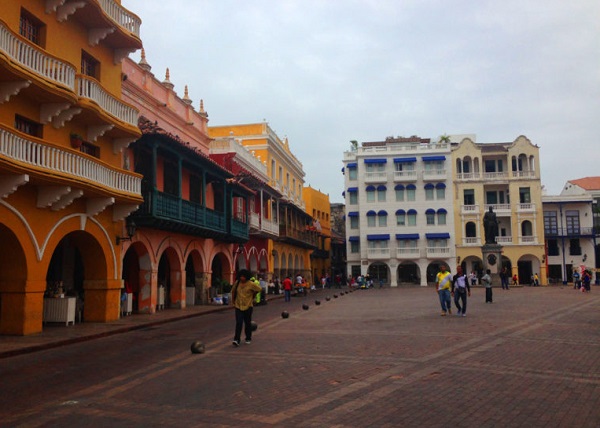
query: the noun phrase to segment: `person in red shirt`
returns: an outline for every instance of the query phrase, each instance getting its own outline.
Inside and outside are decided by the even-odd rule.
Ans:
[[[291,300],[291,294],[293,286],[292,282],[289,276],[287,276],[283,281],[282,283],[284,291],[284,298],[285,302],[290,302]]]

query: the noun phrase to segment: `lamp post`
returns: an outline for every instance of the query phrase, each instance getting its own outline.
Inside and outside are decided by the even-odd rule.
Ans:
[[[128,221],[126,226],[127,236],[125,237],[116,236],[116,244],[118,245],[123,241],[131,241],[133,236],[135,235],[136,230],[136,226],[134,222],[130,220],[131,221]]]

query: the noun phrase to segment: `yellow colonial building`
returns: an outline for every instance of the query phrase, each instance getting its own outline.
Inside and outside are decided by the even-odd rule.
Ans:
[[[310,265],[311,253],[318,248],[318,232],[312,228],[313,224],[313,218],[306,210],[306,205],[303,197],[304,181],[305,175],[302,164],[292,152],[287,139],[281,139],[269,126],[266,122],[249,124],[216,126],[209,126],[208,131],[211,138],[218,138],[231,137],[248,149],[252,155],[267,165],[268,185],[280,193],[282,197],[273,203],[267,216],[279,224],[279,238],[269,240],[269,266],[273,266],[273,275],[277,278],[282,278],[288,275],[295,276],[299,274],[312,281],[312,271]]]
[[[25,335],[42,331],[44,322],[72,323],[74,319],[97,322],[118,319],[122,283],[120,237],[128,237],[122,220],[141,203],[141,176],[127,170],[121,150],[141,135],[137,125],[138,111],[121,100],[122,58],[143,46],[139,37],[140,19],[120,5],[120,0],[76,2],[24,0],[20,1],[3,1],[0,10],[0,253],[0,334]]]
[[[455,234],[457,261],[467,273],[473,272],[481,273],[483,265],[481,246],[485,243],[483,221],[484,214],[491,208],[498,218],[498,235],[495,242],[502,246],[501,265],[511,277],[516,274],[521,284],[529,284],[531,276],[537,274],[542,284],[547,284],[545,267],[544,226],[541,191],[539,147],[523,136],[519,136],[515,141],[506,143],[477,144],[470,138],[465,138],[458,142],[452,144],[453,177],[455,201],[454,205]]]
[[[331,270],[331,259],[330,255],[331,249],[331,226],[330,217],[331,207],[328,195],[321,192],[309,186],[304,188],[303,196],[306,206],[306,212],[312,216],[313,220],[313,228],[318,234],[318,248],[313,251],[311,255],[311,259],[312,275],[315,282],[324,275],[328,274],[333,277]]]

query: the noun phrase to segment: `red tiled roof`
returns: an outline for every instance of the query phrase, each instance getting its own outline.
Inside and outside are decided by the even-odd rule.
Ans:
[[[595,176],[597,177],[587,177],[579,179],[571,180],[569,180],[569,182],[578,186],[586,190],[600,190],[600,176]]]
[[[197,156],[201,157],[214,165],[217,169],[221,170],[229,175],[234,175],[232,172],[212,159],[198,148],[193,146],[188,142],[182,140],[179,136],[165,130],[156,123],[149,120],[140,114],[138,121],[138,126],[142,132],[143,135],[159,135],[164,136],[183,147],[194,152]]]

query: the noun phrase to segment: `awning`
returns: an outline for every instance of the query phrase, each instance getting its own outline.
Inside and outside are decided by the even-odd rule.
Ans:
[[[414,233],[410,234],[396,234],[396,239],[399,240],[418,240],[420,236],[419,235],[418,233]]]
[[[408,157],[406,158],[395,158],[393,159],[394,163],[413,163],[417,161],[416,157]]]
[[[370,185],[366,187],[366,191],[374,191],[376,190],[375,186],[371,185]]]
[[[405,188],[405,186],[401,184],[397,184],[394,188],[396,190],[404,190]]]
[[[380,158],[376,159],[364,159],[364,163],[367,164],[383,164],[387,163],[387,159],[383,158]]]
[[[359,212],[348,212],[348,217],[357,217],[359,216]]]
[[[445,156],[441,155],[436,155],[438,156],[423,156],[422,159],[424,162],[431,161],[442,161],[446,159]]]
[[[416,190],[416,185],[412,184],[408,184],[406,187],[407,190]]]
[[[402,209],[398,209],[395,214],[398,215],[405,215],[406,213],[406,211]]]
[[[380,185],[378,186],[377,187],[377,191],[386,191],[386,189],[387,189],[385,185]]]
[[[343,197],[345,197],[345,193],[347,192],[343,191],[342,194]]]
[[[348,188],[347,191],[350,192],[358,192],[358,187],[350,187],[352,188]]]
[[[446,214],[447,212],[447,210],[443,208],[441,208],[437,210],[437,213],[440,214]]]
[[[438,189],[442,188],[446,188],[446,185],[443,183],[437,183],[435,187]]]
[[[388,234],[375,234],[371,235],[367,235],[367,240],[371,240],[369,241],[376,240],[388,240],[390,239],[390,235]]]
[[[416,216],[417,212],[415,209],[414,209],[409,209],[407,213],[408,214],[410,215],[415,214]]]
[[[345,169],[343,166],[341,170],[341,171],[343,175],[345,171]]]
[[[433,189],[435,187],[432,183],[428,183],[426,184],[425,184],[424,188],[427,189]]]
[[[371,210],[367,212],[366,215],[369,216],[375,216],[378,214],[373,210]]]
[[[350,236],[348,240],[351,242],[358,242],[360,241],[360,237],[358,236]]]
[[[448,239],[450,238],[450,234],[448,233],[426,233],[426,238],[429,239]]]
[[[349,163],[345,166],[348,168],[357,168],[357,163],[355,162],[351,163]]]
[[[377,215],[380,216],[386,216],[388,215],[387,211],[383,210],[379,210],[381,211],[378,211]]]
[[[424,212],[427,214],[435,214],[436,211],[435,210],[430,208],[431,209],[428,209]]]

